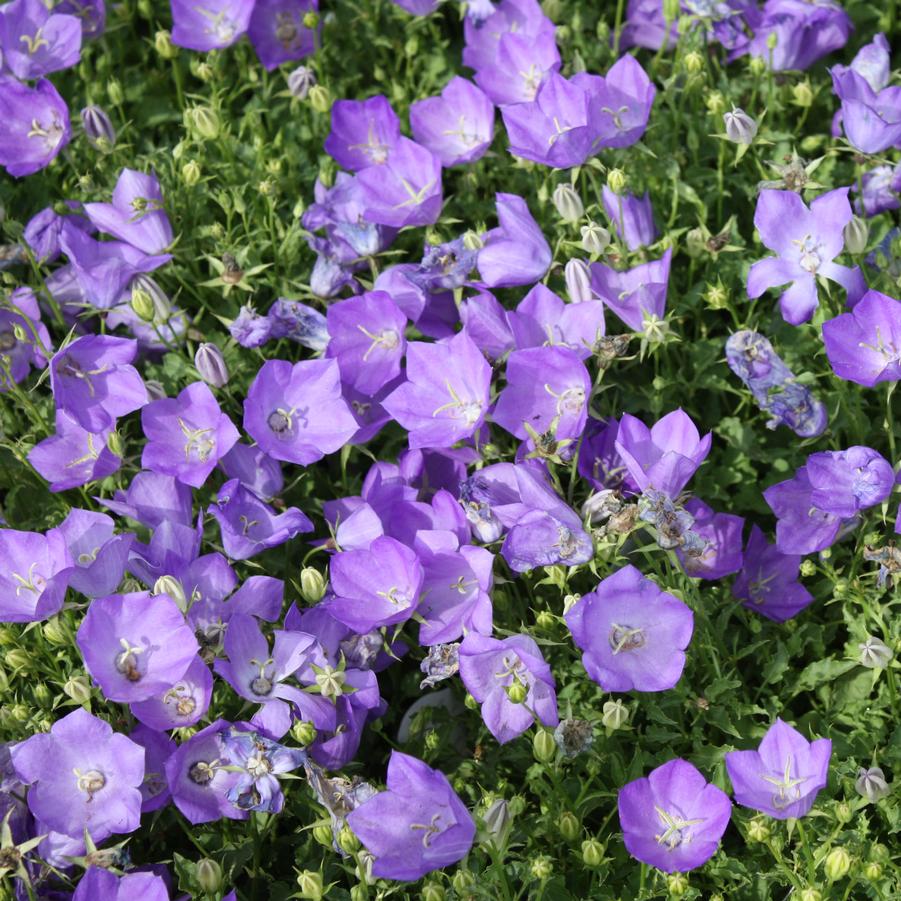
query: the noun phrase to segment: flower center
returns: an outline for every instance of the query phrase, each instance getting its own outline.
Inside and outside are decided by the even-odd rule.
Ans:
[[[141,681],[142,675],[138,668],[138,660],[137,655],[141,653],[143,649],[137,646],[132,647],[127,639],[120,637],[120,644],[123,649],[115,658],[115,666],[118,672],[124,675],[128,681],[133,682]]]
[[[96,769],[92,769],[82,774],[78,769],[73,769],[76,779],[78,790],[84,792],[88,795],[88,801],[92,800],[94,795],[102,789],[106,783],[106,779],[103,773]]]
[[[615,655],[623,651],[629,651],[644,647],[646,640],[642,629],[625,626],[614,623],[609,634],[608,640],[613,654]]]
[[[689,843],[692,837],[691,832],[688,827],[704,823],[703,819],[686,820],[675,814],[671,814],[655,804],[655,810],[665,828],[663,832],[655,835],[655,839],[660,845],[665,845],[668,851],[673,851],[681,845]]]
[[[192,764],[188,771],[188,775],[192,782],[201,786],[207,786],[214,778],[219,761],[215,760],[210,762],[200,760]]]
[[[252,679],[249,684],[251,691],[260,696],[266,696],[272,693],[274,685],[272,678],[266,675],[266,668],[274,663],[271,659],[261,662],[255,659],[250,662],[259,668],[259,674]]]

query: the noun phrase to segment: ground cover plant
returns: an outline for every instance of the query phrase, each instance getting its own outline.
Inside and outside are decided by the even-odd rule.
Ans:
[[[901,36],[893,2],[629,0],[606,4],[525,0],[171,0],[12,0],[0,6],[0,823],[0,898],[21,899],[522,899],[882,899],[899,898],[899,669],[899,451],[895,384],[901,375]]]

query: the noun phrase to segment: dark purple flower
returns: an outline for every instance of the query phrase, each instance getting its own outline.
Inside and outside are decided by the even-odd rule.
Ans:
[[[860,510],[871,507],[884,501],[891,493],[894,483],[894,474],[891,464],[873,449],[862,446],[852,446],[846,450],[816,453],[809,456],[805,467],[812,490],[810,502],[817,507],[845,518],[851,518]]]
[[[215,821],[223,817],[239,820],[248,819],[248,812],[237,807],[228,800],[228,793],[240,779],[240,774],[228,768],[222,734],[230,725],[223,720],[218,719],[190,738],[173,753],[165,763],[166,776],[173,802],[180,812],[193,824]]]
[[[287,338],[314,351],[324,351],[329,341],[326,316],[313,308],[299,302],[285,298],[278,298],[267,314],[270,325],[270,337],[274,339]]]
[[[334,593],[325,603],[325,607],[331,616],[358,632],[366,633],[372,629],[404,622],[412,616],[420,602],[423,583],[423,568],[415,552],[393,538],[383,536],[375,539],[367,549],[345,551],[334,556],[330,564],[331,589]]]
[[[443,774],[415,758],[397,751],[392,751],[387,770],[387,791],[381,792],[359,804],[346,815],[347,824],[375,859],[372,866],[373,876],[413,881],[434,870],[449,866],[463,858],[472,846],[476,829],[472,817]]]
[[[619,489],[632,494],[638,494],[641,490],[630,475],[623,459],[616,448],[619,426],[618,419],[599,420],[589,418],[579,450],[578,470],[580,475],[588,480],[596,490]]]
[[[503,744],[517,737],[527,730],[537,718],[546,726],[554,727],[559,722],[554,678],[535,641],[527,635],[515,635],[502,640],[472,632],[466,635],[459,649],[459,672],[466,689],[481,705],[481,713],[486,726],[499,743]]]
[[[851,311],[824,322],[822,329],[826,354],[837,377],[870,387],[884,381],[893,382],[901,380],[901,302],[871,289],[860,300]]]
[[[254,493],[263,501],[269,502],[282,491],[284,480],[280,463],[269,456],[258,447],[254,447],[238,442],[231,449],[219,462],[220,467],[229,479],[237,478],[243,486]]]
[[[725,513],[717,513],[702,501],[696,498],[692,498],[685,502],[685,509],[694,519],[691,529],[703,541],[703,546],[695,554],[681,547],[676,549],[676,554],[687,574],[695,578],[715,580],[739,571],[742,567],[742,530],[745,522],[741,516]]]
[[[231,337],[241,346],[247,348],[253,348],[261,346],[271,339],[272,323],[269,318],[256,312],[250,304],[242,306],[237,317],[228,326]]]
[[[776,622],[785,622],[813,602],[813,596],[798,580],[801,555],[782,554],[777,547],[768,543],[762,531],[756,525],[752,527],[751,534],[744,552],[742,570],[732,586],[732,595],[744,601],[744,606]]]
[[[96,38],[103,33],[105,26],[105,15],[106,11],[104,0],[61,0],[53,7],[57,13],[65,13],[74,15],[79,19],[84,38]]]
[[[115,733],[107,723],[79,708],[53,724],[49,733],[39,733],[13,747],[11,753],[17,776],[30,787],[27,798],[29,807],[35,817],[52,830],[80,839],[86,830],[94,842],[98,844],[111,834],[134,832],[140,824],[141,796],[140,789],[145,773],[144,749],[121,734]]]
[[[200,51],[207,51],[224,48],[232,45],[246,32],[254,6],[254,0],[203,0],[203,6],[193,0],[170,0],[173,23],[171,38],[174,45]]]
[[[151,697],[130,702],[129,707],[135,718],[147,728],[158,731],[162,731],[190,726],[198,722],[206,713],[209,707],[213,689],[213,678],[209,669],[199,656],[194,656],[183,674],[166,687]]]
[[[540,228],[532,216],[525,201],[517,195],[499,193],[495,196],[499,227],[489,231],[483,236],[484,246],[479,252],[477,264],[481,278],[488,287],[507,287],[533,284],[541,279],[547,271],[552,260],[551,250]]]
[[[325,149],[339,165],[352,171],[358,171],[374,165],[380,166],[387,162],[392,151],[401,139],[399,120],[390,103],[382,94],[364,100],[339,100],[331,108],[331,130],[325,142]]]
[[[756,751],[733,751],[725,753],[725,763],[734,791],[735,799],[738,804],[767,814],[777,819],[796,819],[806,815],[811,809],[817,794],[826,785],[831,748],[830,739],[818,739],[810,743],[794,728],[778,717],[765,735]]]
[[[281,360],[268,360],[261,367],[249,389],[244,407],[244,428],[265,452],[274,459],[308,465],[341,448],[357,430],[357,424],[341,395],[340,372],[337,360],[306,360],[295,364]]]
[[[482,90],[464,78],[455,75],[438,96],[428,98],[413,103],[410,108],[410,123],[414,139],[438,158],[443,166],[447,167],[469,163],[481,158],[491,145],[494,132],[494,106]]]
[[[665,309],[672,254],[672,250],[668,248],[660,259],[641,264],[629,270],[618,271],[602,263],[591,264],[591,287],[595,294],[627,325],[635,331],[644,331],[650,325],[663,318]]]
[[[317,31],[304,26],[306,14],[318,12],[318,0],[255,0],[248,28],[248,37],[257,55],[267,70],[272,71],[284,62],[300,60],[314,52],[317,44]]]
[[[680,408],[666,415],[650,428],[629,414],[624,414],[621,420],[615,446],[632,478],[642,491],[648,488],[654,488],[674,498],[682,490],[709,453],[711,444],[711,432],[701,438],[692,420]]]
[[[1,528],[0,533],[0,622],[22,622],[41,621],[58,612],[62,607],[71,570],[74,564],[63,534],[59,529],[50,529],[44,534]]]
[[[165,732],[150,728],[140,723],[129,735],[129,739],[145,749],[145,775],[140,789],[142,798],[141,814],[152,812],[167,804],[171,799],[164,771],[165,762],[176,749],[176,744]]]
[[[142,452],[142,467],[155,472],[174,476],[180,481],[193,487],[201,487],[221,459],[239,439],[239,432],[227,415],[223,413],[209,387],[202,380],[185,387],[175,399],[165,398],[144,406],[141,412],[142,428],[147,441]]]
[[[4,121],[4,128],[0,135],[0,164],[14,177],[26,176],[46,167],[70,140],[71,133],[68,109],[65,102],[50,82],[41,78],[33,89],[11,77],[0,75],[0,121]]]
[[[168,595],[137,592],[123,595],[113,595],[93,600],[77,633],[76,640],[89,672],[109,700],[127,703],[144,700],[166,690],[184,675],[200,648],[178,607]]]
[[[648,776],[632,781],[620,789],[618,796],[619,818],[627,851],[637,860],[666,872],[685,872],[701,866],[715,854],[730,819],[732,805],[726,793],[705,779],[690,762],[676,758],[651,771]]]
[[[136,537],[131,533],[114,534],[114,522],[112,518],[102,513],[73,507],[65,519],[57,528],[64,538],[74,565],[67,580],[72,588],[91,598],[100,597],[114,592],[121,581],[124,574],[130,549]]]
[[[809,208],[795,191],[763,189],[759,194],[754,220],[763,244],[778,255],[755,262],[748,272],[747,289],[750,298],[758,298],[769,288],[791,283],[780,299],[780,308],[784,319],[791,324],[797,325],[810,319],[818,305],[816,277],[823,277],[838,283],[847,290],[850,302],[855,302],[866,289],[859,269],[850,269],[833,262],[844,247],[843,230],[852,217],[847,188],[838,188],[813,200]]]
[[[211,505],[208,512],[216,519],[220,526],[223,546],[229,557],[235,560],[247,559],[267,549],[280,545],[300,533],[313,531],[313,523],[297,508],[289,507],[278,515],[252,492],[243,487],[237,479],[232,479],[224,484],[220,490],[215,504]]]
[[[86,203],[84,209],[89,218],[98,229],[117,238],[150,255],[163,253],[173,242],[172,228],[165,210],[159,181],[155,175],[124,168],[120,173],[112,195],[112,203]]]
[[[606,691],[665,691],[676,685],[685,666],[685,652],[693,632],[693,613],[683,602],[659,588],[630,564],[603,579],[593,592],[585,595],[566,613],[565,619],[576,644],[583,652],[582,661],[590,677]]]
[[[491,368],[476,345],[464,331],[448,340],[438,343],[412,342],[407,347],[406,380],[381,403],[390,415],[409,431],[410,448],[449,447],[456,442],[471,437],[483,422],[488,407],[491,379]]]
[[[653,210],[648,191],[641,198],[629,193],[616,194],[605,184],[602,194],[604,210],[615,227],[617,233],[626,244],[629,250],[633,251],[653,243],[660,234],[654,225]]]
[[[82,31],[79,20],[74,16],[51,11],[41,0],[14,0],[4,5],[0,14],[0,47],[5,68],[22,81],[30,80],[77,64],[80,58]]]

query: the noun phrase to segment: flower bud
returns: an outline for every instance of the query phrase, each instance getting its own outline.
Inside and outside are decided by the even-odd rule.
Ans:
[[[667,23],[671,23],[675,22],[679,15],[681,10],[680,0],[663,0],[662,6],[662,10],[664,18]]]
[[[893,656],[892,650],[884,643],[879,639],[873,636],[868,636],[866,640],[858,645],[860,652],[860,661],[863,666],[870,668],[885,668]]]
[[[537,761],[543,763],[547,763],[551,761],[556,757],[557,751],[557,747],[552,734],[549,730],[540,727],[533,738],[533,753]]]
[[[854,813],[850,804],[846,801],[842,801],[837,804],[835,808],[835,816],[839,823],[844,824],[849,823],[853,819]]]
[[[596,839],[589,839],[582,842],[582,859],[585,866],[594,867],[598,866],[602,863],[604,855],[604,846]]]
[[[689,883],[688,876],[684,873],[677,872],[667,875],[666,880],[667,888],[671,898],[676,898],[682,897],[688,891]]]
[[[615,168],[610,170],[607,175],[607,185],[614,194],[622,194],[626,188],[627,182],[627,176],[621,169]]]
[[[725,113],[723,117],[725,126],[726,136],[730,141],[740,144],[752,144],[758,129],[757,122],[741,109],[733,106],[732,111]]]
[[[565,222],[576,223],[584,216],[584,208],[582,200],[571,184],[561,183],[556,187],[552,196],[553,205],[560,216]]]
[[[466,249],[470,251],[480,251],[484,246],[484,242],[479,233],[472,230],[469,230],[463,234],[463,244]]]
[[[879,881],[882,877],[883,873],[883,868],[881,864],[874,861],[870,861],[863,867],[863,874],[865,879],[871,882]]]
[[[800,574],[806,577],[810,577],[816,574],[816,565],[813,560],[806,559],[801,562],[800,569]]]
[[[609,231],[601,226],[593,222],[588,225],[581,228],[582,248],[591,255],[600,255],[606,250],[610,243],[611,237]]]
[[[602,710],[602,723],[610,732],[621,728],[628,722],[629,716],[629,711],[620,698],[615,701],[608,701],[604,703]]]
[[[870,860],[885,863],[889,862],[891,859],[891,855],[888,848],[884,844],[876,842],[870,845],[869,853],[868,856]]]
[[[855,255],[863,253],[866,249],[869,236],[869,230],[868,225],[865,220],[855,214],[850,221],[845,226],[843,232],[845,248],[848,252]]]
[[[310,901],[320,901],[323,896],[323,880],[321,874],[317,872],[309,870],[303,870],[297,877],[297,883],[299,887],[299,897],[305,899],[310,899]]]
[[[178,48],[171,42],[171,33],[167,30],[161,30],[156,32],[154,39],[154,48],[161,58],[169,60],[174,59],[178,54]]]
[[[702,256],[708,251],[707,242],[707,235],[704,228],[699,226],[689,230],[686,234],[685,239],[687,253],[691,258],[696,259]]]
[[[59,618],[55,616],[43,624],[42,631],[45,638],[50,644],[59,647],[70,646],[72,637],[69,630]]]
[[[209,894],[215,894],[219,889],[222,882],[222,870],[220,865],[216,861],[209,858],[203,858],[195,864],[195,875],[200,888],[205,892]]]
[[[890,788],[885,778],[883,770],[879,767],[872,767],[868,769],[860,768],[855,783],[855,787],[858,793],[870,802],[876,802],[886,797],[890,792]]]
[[[824,871],[826,876],[830,882],[835,882],[845,877],[850,870],[851,864],[851,858],[848,852],[845,848],[839,846],[833,848],[828,854],[825,859],[824,866]]]
[[[565,811],[559,815],[557,822],[557,827],[561,836],[566,842],[570,843],[577,839],[581,830],[581,824],[577,817],[570,811]]]
[[[475,886],[475,879],[473,875],[470,871],[463,869],[459,869],[455,872],[451,881],[454,891],[459,895],[464,896],[471,891]]]
[[[316,83],[316,78],[312,69],[306,66],[302,65],[292,71],[287,77],[287,81],[288,89],[292,96],[302,101],[306,99],[310,90]]]
[[[152,300],[149,294],[145,291],[138,287],[133,287],[131,293],[131,306],[136,315],[145,322],[152,322],[155,317],[155,312]]]
[[[531,875],[536,879],[545,880],[549,878],[553,872],[553,863],[550,857],[546,855],[538,855],[532,861],[530,868]]]
[[[354,854],[361,849],[361,843],[349,826],[345,825],[338,834],[337,843],[342,850],[349,854]]]
[[[221,128],[221,123],[217,112],[210,106],[205,105],[189,108],[185,113],[185,123],[192,132],[196,138],[203,140],[213,140],[219,136]]]
[[[309,30],[313,30],[317,28],[320,20],[319,14],[314,10],[309,10],[304,14],[302,22],[304,27]]]
[[[149,379],[145,381],[145,385],[148,395],[150,401],[159,400],[167,397],[165,389],[161,383],[156,380]]]
[[[108,152],[113,149],[116,141],[116,133],[108,115],[102,108],[93,105],[82,109],[80,114],[86,138],[93,148],[102,152]]]
[[[209,385],[216,388],[223,388],[229,381],[229,372],[222,354],[217,345],[207,342],[200,344],[195,354],[194,363],[201,378]]]
[[[108,81],[107,86],[107,95],[112,105],[119,106],[123,103],[124,95],[121,84],[117,79],[113,78]]]
[[[23,648],[14,648],[6,653],[4,662],[15,670],[27,670],[32,659],[32,655],[28,651]]]
[[[762,817],[755,817],[749,821],[747,833],[749,841],[764,843],[770,838],[770,831],[768,823],[766,819]]]
[[[321,600],[325,593],[326,587],[326,581],[323,575],[316,569],[312,567],[304,567],[300,575],[300,592],[303,599],[310,604],[314,604]]]
[[[291,734],[294,739],[301,747],[305,747],[311,744],[315,741],[318,734],[316,728],[312,722],[304,721],[296,721],[292,727]]]
[[[182,180],[186,186],[190,187],[197,184],[201,178],[202,172],[200,165],[194,160],[190,160],[181,167],[181,176]]]
[[[795,105],[804,108],[811,107],[814,97],[814,95],[809,82],[805,80],[796,84],[792,87],[792,98],[791,102]]]
[[[548,611],[541,611],[536,615],[535,623],[538,628],[543,631],[551,631],[556,625],[556,617]]]
[[[464,704],[466,708],[473,711],[479,709],[479,704],[477,700],[469,693],[467,693],[464,698]]]
[[[325,114],[331,107],[331,97],[327,88],[321,85],[317,84],[310,87],[308,94],[310,105],[316,112]]]
[[[564,277],[568,296],[572,303],[580,303],[592,300],[593,296],[591,285],[591,274],[587,263],[580,259],[570,259],[566,264],[564,270]]]
[[[151,276],[141,273],[133,278],[130,284],[130,289],[133,301],[136,292],[142,292],[150,298],[154,311],[154,319],[161,322],[167,322],[171,315],[172,308],[170,299],[160,286]]]
[[[696,51],[691,51],[686,53],[683,59],[683,65],[686,71],[690,76],[698,73],[704,68],[704,60],[702,55]]]
[[[762,57],[751,57],[748,62],[748,69],[750,74],[755,77],[759,77],[765,72],[767,67],[766,62]]]
[[[497,798],[491,804],[482,818],[485,831],[497,846],[502,846],[511,822],[511,817],[508,802],[503,798]]]
[[[331,828],[327,825],[323,824],[319,824],[312,829],[312,833],[314,838],[317,842],[325,847],[332,847],[333,838]]]
[[[165,595],[175,602],[182,612],[187,612],[189,606],[184,588],[179,579],[171,575],[163,575],[156,580],[151,593],[153,595]]]
[[[518,704],[524,703],[528,696],[528,688],[519,680],[514,678],[514,681],[509,685],[505,689],[507,696],[511,703]]]
[[[107,437],[106,442],[107,449],[116,456],[122,458],[124,449],[122,438],[120,432],[114,428]]]
[[[23,723],[27,723],[31,716],[31,711],[29,707],[23,704],[15,704],[10,709],[11,716],[16,722]]]
[[[713,91],[707,96],[706,105],[708,112],[712,115],[719,115],[725,108],[725,100],[721,92],[717,91]]]
[[[37,682],[33,689],[33,695],[35,700],[39,706],[46,706],[51,699],[51,695],[49,689],[45,683],[41,682]]]

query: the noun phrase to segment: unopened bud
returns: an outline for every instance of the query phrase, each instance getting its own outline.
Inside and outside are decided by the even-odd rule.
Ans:
[[[316,569],[312,567],[304,567],[301,572],[300,577],[300,592],[302,597],[307,603],[312,604],[318,603],[325,594],[326,586],[326,582],[324,576]]]
[[[801,562],[800,569],[800,574],[805,577],[810,577],[816,574],[816,565],[813,560],[806,559]]]
[[[826,876],[830,882],[835,882],[845,877],[850,870],[851,864],[851,858],[848,852],[845,848],[839,846],[832,849],[826,857],[824,864],[824,871]]]
[[[890,789],[883,771],[880,767],[872,767],[868,769],[860,768],[855,784],[855,788],[859,794],[870,802],[876,802],[888,796]]]
[[[809,82],[805,80],[794,85],[792,89],[792,103],[797,106],[804,108],[811,107],[814,97],[814,95]]]
[[[154,39],[154,48],[161,58],[169,60],[174,59],[178,54],[178,48],[172,43],[170,31],[166,30],[161,30],[156,32]]]
[[[222,354],[217,345],[207,342],[200,344],[195,354],[194,362],[198,372],[204,382],[213,387],[218,388],[224,387],[229,382],[229,372]]]
[[[188,604],[184,588],[180,580],[172,575],[163,575],[156,580],[151,593],[153,595],[165,595],[175,602],[176,604],[183,613],[188,611]]]
[[[770,828],[765,818],[761,817],[754,817],[748,824],[747,834],[749,841],[763,843],[769,840],[770,834]]]
[[[201,178],[202,172],[200,165],[194,160],[190,160],[181,167],[181,176],[182,180],[186,186],[190,187],[197,184]]]
[[[567,183],[561,183],[556,187],[552,196],[553,205],[560,216],[566,222],[575,223],[582,219],[584,212],[583,202],[573,186]]]
[[[581,824],[577,817],[570,811],[565,811],[559,815],[557,822],[557,826],[561,836],[566,842],[572,842],[578,837],[581,830]]]
[[[43,624],[42,631],[46,640],[51,644],[58,647],[63,647],[71,644],[71,634],[59,617],[54,617]]]
[[[524,703],[528,696],[528,688],[520,681],[514,678],[514,681],[509,685],[505,689],[507,696],[511,703],[518,704]]]
[[[331,97],[328,89],[318,83],[310,87],[308,94],[310,105],[316,112],[325,114],[331,107]]]
[[[312,833],[314,838],[317,842],[325,847],[332,847],[333,836],[330,826],[323,824],[319,824],[312,829]]]
[[[119,431],[114,428],[107,437],[106,444],[108,450],[116,456],[121,458],[123,455],[123,443],[121,435]]]
[[[304,721],[296,721],[292,727],[291,734],[295,741],[302,747],[308,746],[315,741],[318,733],[316,728],[312,722]]]
[[[102,152],[108,152],[113,149],[116,141],[116,132],[107,113],[101,108],[93,105],[82,109],[80,114],[86,138],[93,148]]]
[[[219,136],[221,127],[220,119],[217,112],[210,106],[204,105],[190,108],[185,112],[185,122],[196,138],[204,140],[213,140]]]
[[[708,112],[712,115],[719,115],[725,109],[726,103],[725,99],[721,92],[717,91],[713,91],[707,96],[706,105]]]
[[[854,813],[850,803],[843,801],[837,804],[835,808],[835,815],[838,822],[844,824],[848,823],[853,819]]]
[[[313,30],[317,28],[320,20],[319,14],[314,10],[309,10],[304,14],[302,22],[303,22],[303,26],[309,30]]]
[[[564,270],[564,277],[568,296],[572,303],[579,303],[591,301],[594,295],[591,286],[591,273],[587,263],[580,259],[570,259],[566,264]]]
[[[136,315],[142,320],[146,322],[152,322],[155,317],[155,312],[152,300],[149,294],[139,287],[133,287],[131,293],[131,306]]]
[[[221,886],[222,880],[222,870],[220,865],[216,861],[209,858],[202,858],[195,866],[195,875],[200,888],[205,892],[209,894],[213,894],[217,892]]]
[[[494,840],[495,844],[499,846],[503,843],[511,821],[509,806],[505,798],[497,798],[490,805],[483,818],[484,827],[487,834]]]
[[[430,882],[423,886],[420,896],[423,901],[445,901],[446,893],[443,887],[439,884],[435,882]]]
[[[620,698],[615,701],[608,701],[604,703],[602,710],[602,723],[606,729],[613,731],[621,728],[628,722],[629,716],[629,711]]]
[[[667,875],[666,882],[670,897],[675,898],[679,898],[685,895],[689,887],[689,881],[688,876],[684,873],[678,872]]]
[[[546,855],[538,855],[532,861],[530,868],[531,875],[536,879],[545,880],[549,878],[553,872],[553,863],[550,857]]]
[[[874,861],[870,861],[863,867],[863,874],[866,879],[871,882],[879,881],[882,877],[883,873],[883,866],[879,863]]]
[[[893,656],[892,650],[883,642],[879,639],[873,636],[868,636],[866,640],[858,645],[860,652],[860,661],[863,666],[870,668],[885,668]]]
[[[107,95],[110,101],[113,106],[119,106],[123,103],[124,95],[121,84],[117,79],[113,78],[108,81],[107,86]]]
[[[149,275],[142,273],[134,277],[129,285],[133,301],[137,291],[148,296],[153,306],[153,319],[162,322],[168,321],[172,312],[172,306],[169,297],[156,281]]]
[[[691,75],[699,73],[704,68],[704,60],[702,55],[696,51],[691,51],[686,53],[683,59],[683,64],[686,72]]]
[[[319,901],[323,896],[323,880],[321,874],[317,872],[309,870],[304,870],[297,876],[297,883],[299,887],[299,897],[311,901]]]
[[[868,225],[865,220],[858,216],[854,215],[850,221],[844,227],[843,233],[845,248],[848,252],[854,255],[862,254],[866,249],[869,236],[869,230]]]
[[[627,176],[621,169],[615,168],[610,170],[607,175],[607,185],[614,194],[622,194],[626,188],[627,182]]]
[[[756,56],[750,58],[748,62],[748,70],[752,76],[758,77],[766,71],[767,65],[765,60],[762,57]]]
[[[547,763],[551,761],[556,757],[557,751],[557,746],[552,733],[548,730],[540,727],[533,738],[533,753],[537,761],[543,763]]]
[[[585,865],[591,867],[597,867],[603,862],[604,852],[604,846],[596,839],[589,839],[582,842],[582,860]]]
[[[457,894],[463,896],[472,891],[476,883],[475,878],[470,871],[463,869],[458,869],[454,874],[451,882],[454,889]]]
[[[307,98],[311,88],[316,84],[316,78],[312,69],[306,66],[301,65],[292,71],[287,77],[287,81],[288,89],[292,96],[302,101]]]
[[[611,237],[609,231],[596,223],[589,223],[589,225],[581,227],[582,248],[591,255],[600,255],[606,250],[610,243]]]
[[[726,112],[723,117],[725,126],[726,137],[732,142],[740,144],[748,144],[752,143],[757,133],[758,127],[756,122],[740,108],[734,107],[731,112]]]
[[[349,826],[345,825],[341,830],[337,839],[337,843],[342,850],[349,854],[354,854],[360,850],[361,844],[359,840]]]

